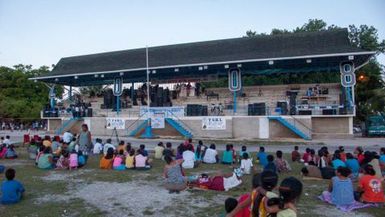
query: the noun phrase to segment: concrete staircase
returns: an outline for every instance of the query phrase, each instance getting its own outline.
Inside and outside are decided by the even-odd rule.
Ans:
[[[286,119],[280,116],[269,116],[268,118],[269,120],[273,120],[277,121],[290,130],[297,135],[305,140],[311,140],[311,131],[308,133],[307,133],[303,130],[299,129],[296,124],[292,123]],[[294,119],[293,121],[295,121]]]

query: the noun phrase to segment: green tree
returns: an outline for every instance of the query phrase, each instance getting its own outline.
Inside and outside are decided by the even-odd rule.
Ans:
[[[12,68],[0,66],[0,118],[8,118],[30,120],[40,118],[40,112],[45,105],[48,104],[48,88],[43,82],[36,82],[27,79],[39,75],[43,75],[49,72],[49,67],[43,66],[37,69],[33,69],[31,65],[25,65],[19,64]],[[56,92],[58,97],[60,97],[63,91],[62,87],[58,86]]]

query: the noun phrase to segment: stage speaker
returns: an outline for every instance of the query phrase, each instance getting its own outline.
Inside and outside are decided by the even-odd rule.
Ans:
[[[322,112],[323,115],[336,115],[337,112],[336,109],[323,109]]]
[[[296,98],[297,94],[291,94],[289,97],[290,114],[291,115],[296,115]]]
[[[298,113],[298,115],[311,115],[312,113],[312,111],[310,110],[300,110]]]
[[[281,115],[287,115],[288,110],[287,106],[287,102],[283,101],[279,102],[277,102],[277,106],[275,107],[280,108],[281,108]]]

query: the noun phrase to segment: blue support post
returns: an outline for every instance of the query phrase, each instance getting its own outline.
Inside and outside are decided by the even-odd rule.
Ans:
[[[116,109],[117,115],[119,115],[120,109],[120,97],[118,96],[116,96],[116,100],[117,104],[116,105]]]
[[[235,91],[233,91],[234,96],[233,97],[233,102],[234,100],[233,105],[233,109],[234,115],[237,111],[237,92]]]

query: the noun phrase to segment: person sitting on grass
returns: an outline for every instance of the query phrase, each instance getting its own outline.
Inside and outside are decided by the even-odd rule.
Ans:
[[[303,188],[303,184],[299,180],[294,177],[289,177],[284,179],[281,183],[279,187],[279,197],[269,199],[267,202],[268,209],[267,207],[266,209],[268,213],[275,213],[276,216],[281,217],[296,217],[298,212],[295,204],[298,200],[302,192]]]
[[[249,197],[242,202],[238,204],[236,208],[230,213],[226,217],[232,217],[234,216],[247,207],[250,206],[251,216],[268,216],[267,209],[267,203],[270,198],[275,198],[279,196],[273,192],[272,192],[275,188],[278,182],[278,176],[274,171],[267,170],[258,175],[256,173],[253,178],[253,187],[255,187],[251,193]]]
[[[104,152],[103,151],[102,139],[98,138],[96,138],[96,143],[94,145],[93,150],[93,154],[98,155]]]
[[[291,170],[290,164],[283,158],[283,154],[282,151],[278,150],[276,153],[276,155],[277,159],[274,162],[274,163],[276,166],[277,170],[279,173],[284,172],[290,172]]]
[[[251,170],[253,167],[253,165],[251,159],[249,159],[249,156],[247,152],[244,152],[243,155],[243,159],[241,160],[241,164],[240,168],[244,174],[251,174]]]
[[[165,188],[170,191],[168,192],[171,193],[179,193],[179,191],[186,189],[187,185],[187,179],[184,175],[181,165],[183,161],[184,160],[174,160],[169,156],[165,156],[166,165],[165,165],[163,173],[163,177],[166,179],[165,182]]]
[[[163,151],[163,155],[162,158],[163,160],[165,156],[169,156],[173,158],[175,157],[175,154],[173,149],[172,148],[172,143],[168,142],[166,143],[166,147]]]
[[[70,164],[69,162],[69,170],[76,169],[77,169],[79,165],[78,156],[78,152],[76,150],[72,150],[71,154],[70,152],[69,160]]]
[[[269,155],[267,156],[267,160],[268,162],[266,166],[265,166],[263,171],[269,170],[274,172],[275,173],[277,172],[277,168],[274,162],[274,157],[273,155]]]
[[[339,146],[339,149],[338,149],[340,152],[340,156],[342,161],[345,162],[346,162],[347,158],[345,151],[343,146]]]
[[[299,150],[299,147],[298,146],[294,146],[294,150],[292,151],[291,156],[292,162],[299,162],[301,158],[301,155],[298,150]]]
[[[203,158],[203,151],[206,147],[200,139],[198,142],[198,143],[197,147],[195,151],[195,159],[197,162],[201,162]]]
[[[123,140],[121,141],[120,141],[117,147],[117,153],[119,153],[122,149],[123,151],[123,153],[126,148],[125,142]]]
[[[227,164],[231,165],[233,162],[233,150],[232,152],[231,147],[228,143],[226,146],[226,150],[223,152],[222,163],[223,164]]]
[[[118,154],[116,156],[113,161],[113,169],[116,170],[121,171],[125,170],[125,163],[124,150],[120,150]]]
[[[148,152],[145,148],[145,145],[143,144],[142,143],[139,147],[140,150],[142,155],[146,157],[148,157]]]
[[[1,200],[1,204],[5,205],[18,203],[22,198],[23,194],[25,190],[22,184],[18,181],[14,180],[16,173],[15,169],[10,168],[6,170],[5,174],[6,180],[2,182],[1,189],[2,195]]]
[[[112,169],[113,162],[114,156],[114,150],[113,148],[109,148],[106,153],[106,155],[101,158],[99,166],[102,169]]]
[[[243,154],[246,153],[248,154],[249,158],[252,157],[248,151],[247,150],[247,146],[243,145],[241,148],[241,150],[239,152],[239,158],[238,162],[240,163],[243,158]]]
[[[309,163],[310,159],[310,154],[311,150],[310,148],[306,148],[305,150],[305,154],[304,152],[301,162],[305,163]]]
[[[183,143],[179,143],[181,144],[177,147],[175,159],[178,160],[183,159],[183,153],[185,150],[185,145]]]
[[[186,169],[190,169],[195,168],[198,166],[198,162],[196,161],[195,160],[195,155],[193,151],[193,148],[191,144],[189,144],[188,146],[187,144],[186,150],[183,152],[182,157],[183,155],[183,160],[182,167]]]
[[[218,158],[218,152],[217,152],[215,144],[211,144],[210,147],[205,150],[203,155],[203,163],[213,164],[218,163],[219,159]]]
[[[264,147],[260,147],[259,150],[259,152],[257,154],[257,160],[262,167],[265,167],[268,163],[267,158],[267,154],[265,153],[265,149]]]
[[[0,144],[0,159],[6,158],[5,157],[5,155],[7,151],[7,148],[5,144]]]
[[[107,139],[106,141],[106,145],[105,143],[103,149],[103,154],[106,155],[107,155],[107,153],[108,149],[112,148],[114,152],[115,150],[116,149],[114,145],[113,146],[111,142],[113,141],[111,139]]]
[[[219,217],[225,217],[226,215],[227,214],[232,212],[237,206],[238,205],[238,201],[234,198],[233,198],[230,197],[225,200],[225,210],[226,214],[219,215],[221,216]]]
[[[364,174],[361,178],[360,176],[356,195],[356,200],[358,200],[364,203],[384,203],[385,201],[383,183],[382,185],[382,180],[377,177],[376,176],[375,171],[372,165],[368,164],[364,167]]]
[[[151,169],[151,164],[150,166],[151,160],[146,156],[144,156],[143,151],[145,149],[138,149],[137,154],[135,157],[135,168],[139,170],[146,170]]]
[[[356,157],[357,159],[360,164],[361,166],[363,162],[363,161],[365,158],[364,153],[363,155],[364,152],[362,147],[357,147],[354,152],[355,155],[356,153]]]
[[[125,162],[125,167],[128,169],[135,169],[135,149],[131,148],[129,153],[126,157]]]
[[[332,165],[335,170],[336,170],[340,167],[346,167],[346,165],[341,159],[341,158],[339,150],[336,150],[333,158]]]
[[[67,150],[62,150],[62,151],[61,155],[56,164],[56,168],[54,168],[58,170],[63,169],[69,169],[69,154]]]
[[[155,152],[154,157],[156,159],[161,159],[163,154],[164,148],[163,142],[159,142],[158,144],[154,149]]]
[[[358,178],[360,167],[358,160],[354,158],[353,154],[349,153],[347,153],[346,156],[347,159],[345,163],[346,165],[352,172],[353,177],[351,178]]]
[[[325,201],[332,204],[339,206],[346,205],[351,205],[355,203],[354,196],[353,184],[351,178],[350,180],[349,176],[351,173],[350,169],[346,167],[339,167],[337,170],[336,175],[331,180],[329,184],[328,190],[323,192],[321,198]]]
[[[39,156],[38,157],[38,165],[37,163],[38,168],[43,169],[52,169],[54,168],[54,164],[53,157],[51,150],[51,147],[44,147],[44,149],[43,153]]]
[[[15,150],[15,149],[14,145],[9,145],[5,154],[5,158],[8,159],[16,159],[18,156]]]

